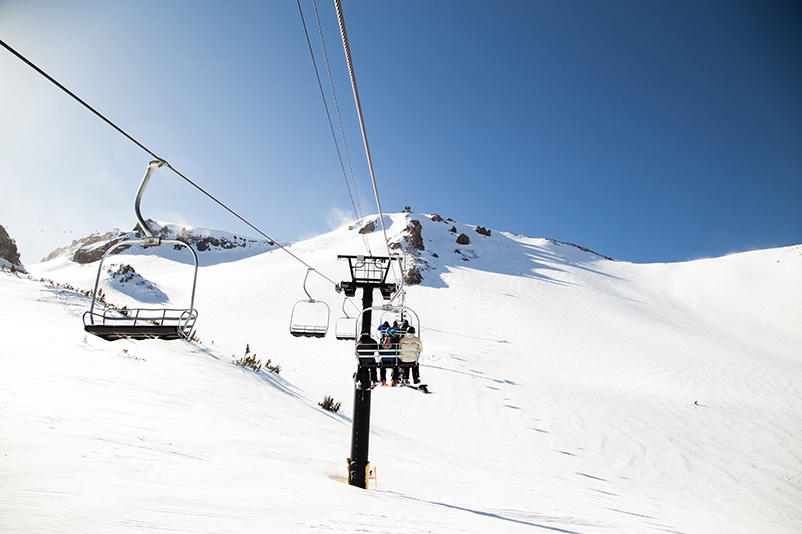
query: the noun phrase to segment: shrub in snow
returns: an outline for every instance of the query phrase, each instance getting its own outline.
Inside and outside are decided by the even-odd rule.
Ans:
[[[441,216],[437,214],[433,214],[430,219],[434,222],[444,222],[442,217]]]
[[[251,353],[250,349],[249,344],[246,344],[245,352],[244,356],[234,362],[235,364],[245,368],[249,368],[255,372],[259,372],[262,367],[261,361],[256,358],[256,355]]]
[[[479,226],[477,226],[475,230],[478,233],[482,235],[489,236],[491,235],[491,231],[483,227]]]
[[[276,374],[280,374],[281,366],[278,364],[272,364],[272,360],[268,358],[268,359],[264,366],[267,370]]]
[[[323,401],[318,403],[319,406],[325,410],[337,413],[340,411],[341,406],[341,402],[335,402],[331,396],[325,396]]]
[[[461,245],[466,245],[470,244],[470,239],[467,235],[463,233],[458,236],[456,242]]]
[[[252,370],[255,372],[259,372],[263,366],[261,360],[257,359],[256,354],[251,352],[250,349],[249,344],[246,344],[245,352],[244,356],[234,362],[235,364]],[[279,374],[281,369],[280,365],[272,363],[271,359],[268,359],[264,366],[265,369],[276,374]]]

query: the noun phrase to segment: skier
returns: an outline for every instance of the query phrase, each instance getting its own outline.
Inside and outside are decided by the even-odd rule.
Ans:
[[[422,342],[415,334],[415,328],[410,326],[405,335],[399,340],[399,358],[401,362],[408,363],[413,362],[412,370],[413,384],[420,384],[420,374],[418,360],[423,347]],[[409,370],[405,367],[402,378],[405,380],[409,380]]]
[[[380,379],[383,386],[388,386],[386,376],[388,366],[393,370],[392,381],[393,386],[400,382],[399,370],[397,366],[397,359],[399,338],[395,327],[389,327],[386,331],[381,340],[379,348],[379,352],[381,359]]]
[[[357,344],[356,350],[361,364],[366,364],[371,365],[370,370],[370,378],[373,385],[378,384],[375,363],[375,354],[379,347],[377,342],[367,333],[362,333]]]

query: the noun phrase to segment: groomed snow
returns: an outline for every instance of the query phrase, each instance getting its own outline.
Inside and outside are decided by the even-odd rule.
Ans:
[[[378,486],[366,491],[345,484],[353,402],[353,344],[335,339],[297,339],[288,333],[292,304],[306,298],[302,285],[307,269],[281,250],[201,264],[196,301],[200,342],[104,341],[83,332],[81,319],[90,299],[37,280],[44,278],[86,290],[93,287],[97,265],[78,266],[62,258],[27,267],[32,276],[0,272],[2,349],[0,357],[0,530],[4,532],[132,532],[145,530],[191,532],[750,532],[797,533],[802,525],[802,245],[682,263],[641,265],[612,261],[570,245],[494,231],[488,238],[457,222],[434,222],[425,214],[393,214],[387,218],[390,240],[400,239],[410,217],[422,222],[424,283],[408,288],[406,303],[420,315],[424,348],[420,370],[433,395],[402,388],[377,388],[373,393],[370,462],[378,468]],[[347,266],[336,255],[365,253],[357,228],[344,228],[288,247],[334,282],[348,279]],[[188,263],[128,255],[137,272],[179,305],[188,297]],[[313,273],[306,288],[332,308],[332,329],[343,303],[330,281]],[[282,365],[280,374],[249,371],[233,364],[248,344],[258,358]],[[332,415],[317,406],[327,394],[343,404],[341,413]],[[107,299],[120,304],[136,301],[106,284]],[[368,236],[374,254],[384,254],[380,229]],[[452,225],[472,239],[470,245],[456,245]]]

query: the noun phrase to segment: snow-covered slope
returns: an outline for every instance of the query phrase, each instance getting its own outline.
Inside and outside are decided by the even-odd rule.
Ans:
[[[0,279],[5,346],[0,379],[2,434],[0,525],[10,531],[118,531],[150,529],[201,532],[326,531],[341,532],[798,532],[802,527],[802,414],[802,245],[677,264],[638,265],[612,260],[569,244],[477,228],[420,214],[392,214],[385,219],[389,241],[401,243],[423,281],[407,288],[406,302],[421,317],[421,373],[434,395],[399,388],[377,388],[373,395],[370,461],[378,467],[379,489],[360,490],[344,484],[349,446],[355,360],[350,342],[292,337],[288,332],[292,305],[304,298],[306,267],[281,250],[206,264],[199,273],[196,303],[200,342],[104,341],[84,334],[79,316],[88,306],[88,298],[5,272]],[[336,254],[365,254],[365,237],[374,255],[386,254],[382,229],[359,235],[365,221],[286,248],[315,268],[306,285],[312,297],[328,302],[334,323],[344,303],[331,284],[348,278],[347,266]],[[142,256],[136,270],[175,303],[186,296],[187,263]],[[90,290],[96,273],[95,265],[77,265],[62,258],[29,267],[34,276]],[[245,370],[230,363],[243,355],[246,344],[261,358],[281,365],[280,375]],[[316,406],[328,394],[344,405],[336,416]],[[110,302],[135,302],[109,282],[104,289]],[[456,244],[460,233],[471,243]]]

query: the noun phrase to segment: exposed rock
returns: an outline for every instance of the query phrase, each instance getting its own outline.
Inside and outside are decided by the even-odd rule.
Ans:
[[[418,266],[414,266],[407,271],[404,276],[404,280],[405,284],[410,285],[416,285],[422,283],[423,277]]]
[[[271,246],[275,244],[271,241],[260,241],[220,232],[215,235],[207,235],[206,231],[189,229],[172,225],[162,225],[148,218],[146,223],[156,237],[163,239],[173,239],[184,242],[199,252],[215,250],[228,250],[266,243]],[[145,237],[144,232],[137,226],[129,232],[123,232],[116,230],[102,234],[93,234],[79,240],[74,240],[70,246],[58,249],[49,254],[43,261],[47,261],[57,257],[72,254],[70,259],[76,263],[85,264],[100,260],[108,250],[124,240],[141,239]],[[116,254],[129,248],[126,246],[115,249]]]
[[[457,233],[457,230],[455,226],[451,226],[453,227],[449,230],[451,233]]]
[[[360,234],[368,234],[374,232],[376,229],[376,222],[374,221],[370,221],[361,228],[358,232]]]
[[[139,275],[132,266],[127,264],[120,264],[115,271],[112,267],[107,270],[112,278],[118,280],[122,285],[133,280]]]
[[[423,277],[422,272],[434,269],[431,265],[421,257],[421,252],[425,250],[424,240],[422,236],[422,225],[419,219],[412,219],[407,216],[407,225],[403,232],[403,236],[400,240],[389,243],[389,248],[393,250],[403,249],[406,257],[406,262],[404,275],[404,282],[409,285],[421,284]]]
[[[470,244],[470,239],[467,235],[463,233],[458,236],[456,242],[461,245],[466,245]]]
[[[435,222],[444,222],[442,217],[441,216],[437,214],[433,214],[431,218],[432,221]]]
[[[17,248],[15,240],[11,238],[4,227],[0,224],[0,258],[10,263],[13,268],[24,271],[24,268],[21,263],[20,259],[20,255]]]
[[[425,250],[422,235],[422,226],[419,220],[413,219],[408,222],[407,231],[409,234],[406,239],[407,239],[411,247],[418,250]]]
[[[475,230],[478,233],[482,235],[489,236],[491,235],[491,231],[483,227],[479,226],[477,226]]]
[[[110,248],[121,241],[121,239],[112,239],[101,246],[90,248],[80,248],[73,253],[72,260],[76,263],[83,264],[87,264],[99,261]],[[117,249],[120,253],[121,252],[129,247],[121,247]],[[54,254],[52,254],[47,257],[49,258]]]

